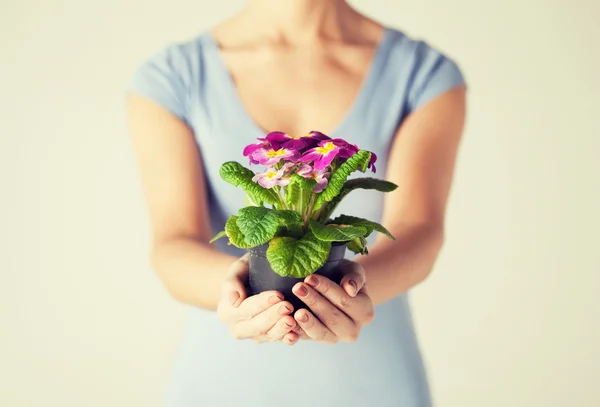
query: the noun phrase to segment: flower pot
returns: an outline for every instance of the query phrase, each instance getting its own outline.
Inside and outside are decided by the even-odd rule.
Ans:
[[[249,290],[251,295],[260,293],[265,291],[274,290],[281,292],[284,296],[294,307],[294,311],[307,307],[292,291],[293,286],[299,282],[303,282],[305,278],[299,278],[283,277],[273,271],[266,257],[266,252],[269,244],[265,244],[248,250],[250,254],[249,267]],[[340,261],[344,258],[346,250],[346,243],[334,243],[331,248],[328,259],[322,267],[314,273],[319,274],[339,284],[343,276],[343,272],[338,267]]]

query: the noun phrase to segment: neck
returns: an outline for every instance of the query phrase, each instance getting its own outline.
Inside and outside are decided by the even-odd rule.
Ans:
[[[351,27],[350,23],[357,14],[344,0],[249,0],[242,14],[251,21],[255,31],[276,41],[295,44],[319,38],[336,40],[345,39],[347,28]]]

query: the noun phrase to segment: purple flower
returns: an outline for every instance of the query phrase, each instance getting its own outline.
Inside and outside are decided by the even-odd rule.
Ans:
[[[245,147],[243,151],[243,155],[249,157],[251,165],[252,164],[258,164],[258,161],[254,160],[252,156],[255,151],[259,149],[269,148],[271,146],[266,138],[259,138],[257,139],[262,142],[259,143],[251,144]]]
[[[376,172],[375,162],[377,161],[377,156],[376,154],[372,152],[371,155],[370,160],[367,167],[371,169],[373,173],[377,173]]]
[[[314,168],[318,170],[324,170],[337,156],[340,152],[341,148],[329,140],[326,140],[319,142],[318,146],[307,151],[298,161],[301,162],[314,162]]]
[[[308,179],[312,178],[316,180],[317,184],[314,189],[314,193],[319,193],[324,190],[328,183],[328,178],[330,173],[323,170],[317,170],[309,165],[305,164],[298,169],[296,173],[301,176]]]
[[[297,151],[289,149],[283,148],[278,149],[268,148],[261,148],[252,152],[251,156],[251,160],[255,161],[259,164],[269,166],[273,165],[277,163],[283,159],[287,159],[292,161],[296,159],[298,155]]]
[[[358,146],[351,144],[344,140],[339,138],[331,140],[336,146],[340,147],[340,151],[338,155],[339,158],[343,159],[347,159],[356,154],[359,150]]]
[[[290,181],[290,177],[285,175],[285,167],[278,170],[272,167],[269,167],[263,172],[255,175],[252,180],[260,185],[265,188],[272,188],[277,185],[280,186],[284,186],[288,185]]]
[[[299,150],[316,146],[318,142],[330,139],[329,137],[319,132],[312,131],[305,135],[298,136],[290,135],[286,133],[277,131],[268,134],[266,138],[275,149],[283,148]]]

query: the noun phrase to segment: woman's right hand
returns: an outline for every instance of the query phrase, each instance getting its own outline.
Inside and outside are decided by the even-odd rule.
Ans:
[[[291,331],[296,327],[297,323],[291,315],[294,311],[292,305],[284,299],[283,295],[276,291],[267,291],[247,298],[245,283],[248,279],[249,265],[249,257],[245,255],[230,266],[228,275],[223,284],[221,297],[217,309],[217,315],[229,328],[233,337],[237,339],[251,339],[258,343],[280,341],[293,346],[298,340],[298,334]]]

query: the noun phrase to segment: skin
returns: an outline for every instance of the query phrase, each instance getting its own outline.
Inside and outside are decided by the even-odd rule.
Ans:
[[[132,143],[137,159],[153,232],[152,264],[169,292],[177,301],[217,312],[220,319],[228,325],[234,337],[258,342],[277,341],[293,344],[302,339],[328,343],[356,341],[363,327],[374,318],[374,306],[403,293],[423,281],[430,274],[443,243],[445,211],[465,119],[465,88],[457,87],[436,98],[408,116],[399,127],[390,151],[387,179],[400,186],[394,192],[386,194],[382,222],[398,240],[378,239],[369,249],[370,254],[342,264],[347,274],[339,286],[321,276],[312,275],[294,287],[294,292],[311,309],[295,312],[279,293],[269,292],[249,297],[243,287],[248,274],[247,258],[237,259],[216,250],[208,242],[211,236],[202,162],[192,130],[176,117],[151,101],[134,94],[128,97],[128,113]],[[214,28],[212,34],[221,47],[221,54],[249,116],[261,129],[275,129],[298,135],[315,127],[328,134],[341,123],[356,97],[383,32],[381,25],[359,14],[342,0],[251,0],[238,15]]]

